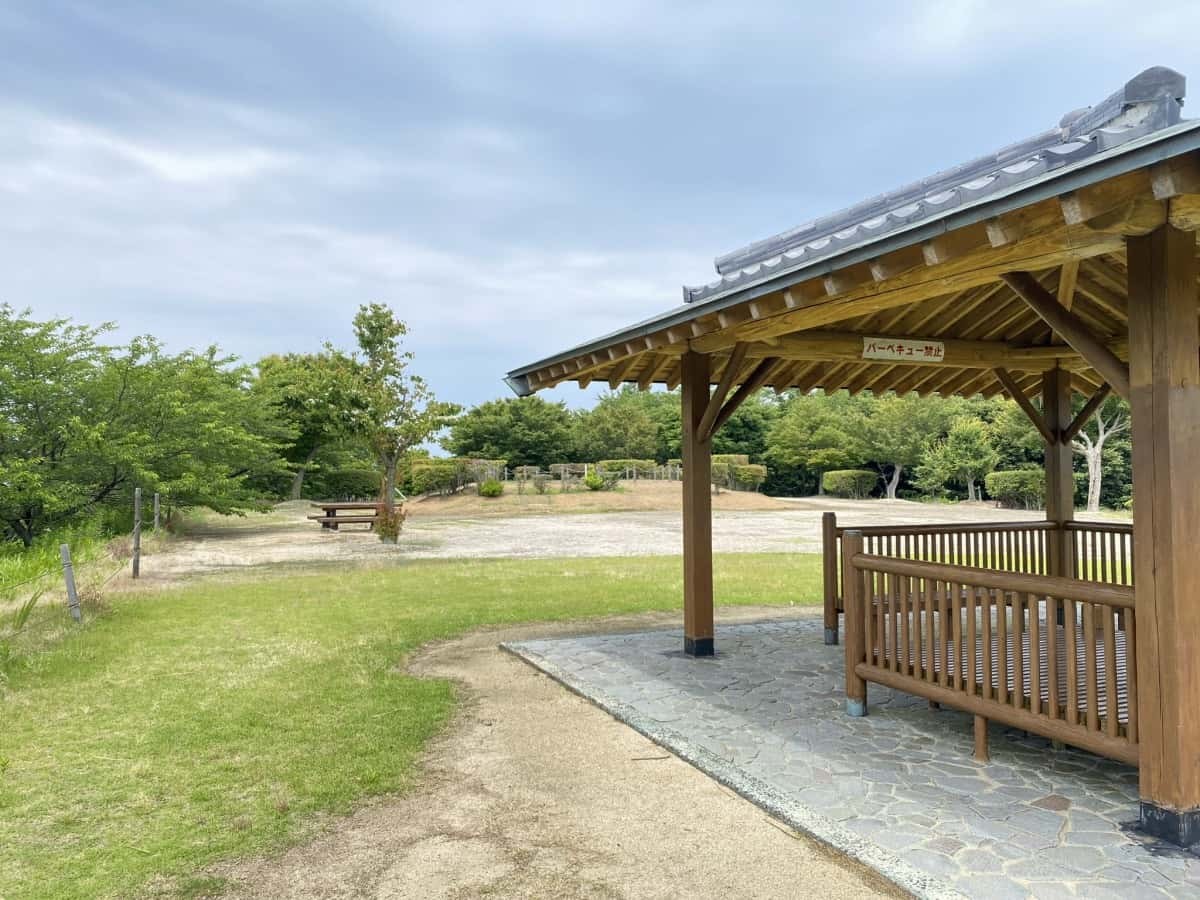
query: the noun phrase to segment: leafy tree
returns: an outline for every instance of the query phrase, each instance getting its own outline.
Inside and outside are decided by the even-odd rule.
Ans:
[[[819,486],[821,473],[829,470],[850,468],[864,461],[864,449],[860,439],[861,429],[860,401],[843,392],[831,395],[816,393],[796,396],[788,404],[769,429],[766,439],[765,457],[774,468],[802,467],[816,473]]]
[[[578,460],[590,462],[606,459],[647,459],[656,457],[660,445],[659,424],[652,413],[649,403],[641,399],[635,390],[604,394],[593,409],[577,414],[574,430],[575,453]]]
[[[286,456],[294,468],[289,495],[294,501],[302,496],[305,475],[319,453],[331,445],[361,432],[364,426],[365,403],[360,391],[359,373],[353,358],[328,346],[323,353],[272,355],[260,360],[254,389],[263,394],[280,420],[290,426],[297,434]]]
[[[283,470],[285,463],[277,450],[293,435],[275,422],[268,405],[246,389],[250,372],[213,349],[170,356],[152,338],[138,338],[124,348],[104,346],[98,340],[110,327],[90,328],[59,319],[41,323],[6,306],[0,307],[0,521],[9,532],[28,546],[42,531],[84,515],[103,504],[125,503],[135,485],[163,493],[174,506],[204,505],[225,513],[247,508],[257,503],[249,479],[266,472]]]
[[[901,396],[890,394],[867,401],[863,419],[863,441],[868,458],[874,460],[884,479],[887,499],[895,499],[902,474],[907,469],[915,467],[923,457],[927,444],[945,434],[954,415],[963,408],[961,401],[931,397],[923,398],[914,393]]]
[[[407,334],[407,326],[384,304],[361,305],[353,322],[359,350],[356,360],[360,363],[360,386],[370,442],[383,475],[383,501],[390,507],[394,506],[397,468],[405,454],[434,437],[449,424],[461,409],[455,404],[438,401],[423,379],[408,371],[412,358],[412,352],[402,350],[402,340]]]
[[[487,401],[471,409],[453,423],[448,438],[442,441],[443,446],[455,456],[506,460],[511,467],[531,465],[544,468],[567,459],[571,442],[572,417],[563,403],[550,403],[537,396]]]
[[[961,416],[953,420],[946,438],[930,444],[917,470],[918,483],[939,490],[949,482],[966,486],[968,501],[981,498],[976,485],[995,469],[999,456],[993,445],[990,429],[984,421],[973,416]]]
[[[717,454],[746,454],[753,463],[757,463],[765,457],[768,435],[780,412],[780,405],[766,398],[761,392],[747,398],[717,432],[712,439],[712,451]]]
[[[1031,464],[1042,465],[1044,460],[1044,447],[1042,438],[1023,410],[1010,400],[1002,400],[999,414],[992,420],[992,434],[995,447],[999,455],[997,467],[1006,470],[1019,469]]]

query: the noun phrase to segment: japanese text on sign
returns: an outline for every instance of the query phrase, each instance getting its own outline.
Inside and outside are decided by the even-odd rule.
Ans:
[[[882,337],[863,337],[863,358],[876,360],[938,362],[944,361],[944,342]]]

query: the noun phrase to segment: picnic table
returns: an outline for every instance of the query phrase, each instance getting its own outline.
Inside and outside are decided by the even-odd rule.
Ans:
[[[308,519],[320,522],[323,529],[337,531],[340,524],[365,523],[373,529],[378,513],[378,502],[328,502],[314,503],[313,506],[321,509],[323,513],[315,515],[308,515]],[[339,515],[339,511],[346,514]]]

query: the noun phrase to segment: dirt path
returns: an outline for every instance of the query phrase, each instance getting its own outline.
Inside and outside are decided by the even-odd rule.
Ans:
[[[498,641],[582,631],[621,630],[675,624],[676,615],[654,614],[563,626],[524,627],[479,633],[425,650],[409,666],[417,674],[454,679],[461,684],[463,702],[455,723],[428,751],[417,789],[406,796],[373,804],[329,826],[328,832],[275,858],[243,861],[213,872],[232,882],[230,897],[252,900],[284,898],[458,898],[488,896],[529,898],[820,897],[824,898],[897,896],[895,890],[867,871],[774,822],[752,805],[497,647]],[[786,615],[777,609],[722,610],[722,622]]]

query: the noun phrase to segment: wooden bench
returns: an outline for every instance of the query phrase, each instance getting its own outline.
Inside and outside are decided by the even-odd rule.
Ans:
[[[336,531],[341,524],[368,524],[373,530],[378,514],[378,504],[371,502],[345,502],[315,503],[314,506],[321,509],[323,513],[306,516],[310,519],[321,523],[323,529]],[[346,511],[350,514],[338,515],[339,511]]]

